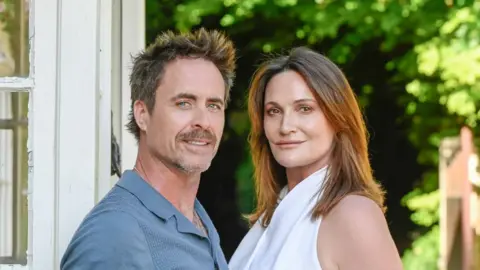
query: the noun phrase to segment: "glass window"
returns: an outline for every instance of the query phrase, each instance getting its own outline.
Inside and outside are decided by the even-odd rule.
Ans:
[[[27,116],[29,95],[25,92],[0,92],[0,206],[0,264],[26,264],[26,255],[28,240],[27,236],[28,226],[27,187],[28,177],[28,156],[27,149],[28,123]]]
[[[0,77],[28,77],[29,73],[29,40],[28,31],[29,27],[28,4],[29,0],[0,0]]]
[[[0,264],[26,264],[26,255],[28,240],[28,215],[27,196],[28,168],[28,155],[27,151],[28,123],[27,119],[29,94],[25,92],[0,91]],[[29,0],[0,0],[0,77],[29,77]]]

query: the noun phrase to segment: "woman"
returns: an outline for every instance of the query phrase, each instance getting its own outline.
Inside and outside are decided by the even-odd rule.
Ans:
[[[373,178],[368,156],[366,128],[354,94],[341,70],[327,58],[309,49],[301,47],[292,50],[289,55],[277,58],[267,62],[260,67],[254,76],[249,92],[248,108],[252,126],[250,142],[254,165],[257,196],[257,209],[250,217],[252,228],[242,241],[232,258],[229,265],[231,270],[284,269],[333,270],[395,270],[403,268],[383,214],[383,193]]]

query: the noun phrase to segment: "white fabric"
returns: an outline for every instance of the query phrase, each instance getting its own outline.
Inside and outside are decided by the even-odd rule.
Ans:
[[[263,228],[258,220],[244,238],[230,260],[229,267],[232,270],[290,270],[295,269],[322,270],[318,261],[317,248],[317,236],[319,227],[321,222],[321,218],[312,221],[311,216],[311,211],[318,201],[318,193],[321,188],[326,175],[326,167],[309,176],[298,184],[288,193],[285,186],[280,195],[281,200],[274,213],[268,228]]]

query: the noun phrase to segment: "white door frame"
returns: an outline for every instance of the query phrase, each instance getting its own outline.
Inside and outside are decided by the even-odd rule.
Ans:
[[[124,129],[130,105],[130,88],[128,84],[128,77],[130,70],[130,55],[145,47],[145,2],[138,0],[91,0],[73,1],[51,0],[30,0],[30,76],[26,78],[0,78],[0,91],[30,91],[29,105],[28,146],[29,151],[28,204],[28,238],[27,265],[0,265],[0,270],[54,270],[58,269],[61,258],[75,230],[84,217],[113,184],[110,174],[110,139],[111,111],[113,111],[113,123],[121,148],[123,170],[132,166],[136,153],[135,139]],[[114,12],[120,7],[120,16]],[[118,30],[118,17],[121,21],[121,26]],[[116,42],[119,34],[122,42]]]

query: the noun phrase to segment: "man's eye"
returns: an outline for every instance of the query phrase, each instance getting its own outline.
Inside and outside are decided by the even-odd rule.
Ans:
[[[217,104],[209,104],[208,107],[215,110],[219,110],[222,108]]]
[[[179,102],[177,104],[178,107],[183,108],[188,108],[192,105],[188,102],[183,101]]]

